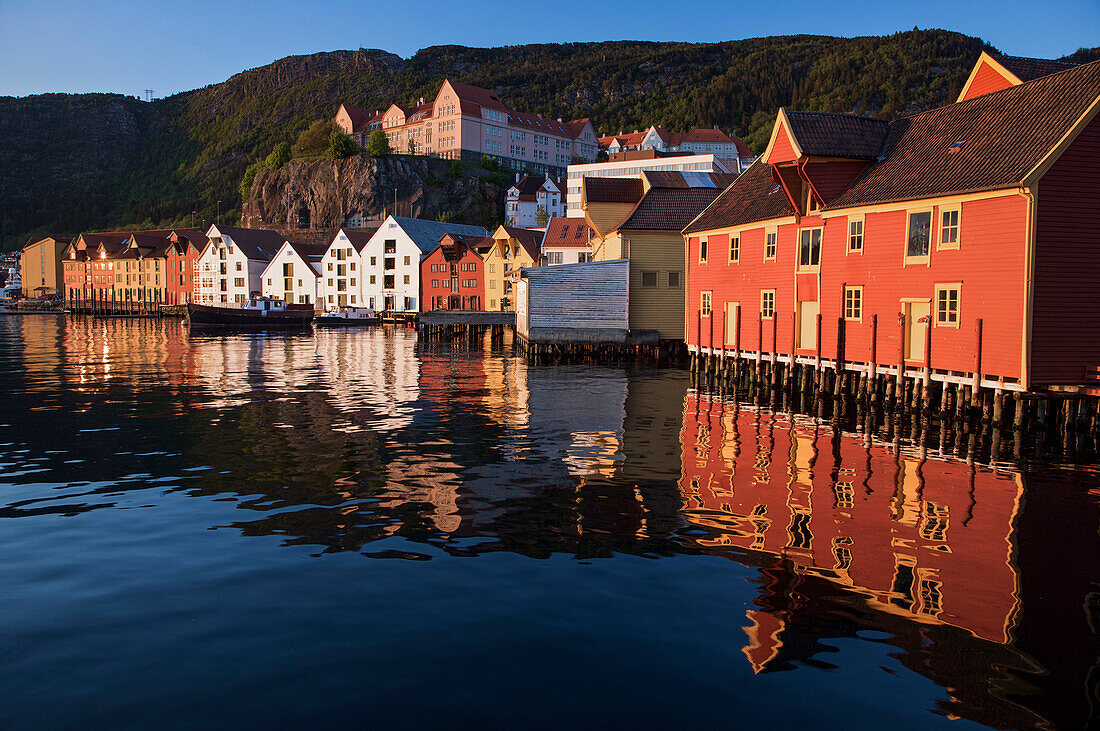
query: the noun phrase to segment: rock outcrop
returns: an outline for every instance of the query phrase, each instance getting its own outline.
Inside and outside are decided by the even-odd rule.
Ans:
[[[503,220],[506,178],[488,172],[463,168],[461,175],[450,161],[424,157],[394,156],[383,158],[356,156],[343,160],[291,161],[277,170],[264,169],[257,173],[242,213],[242,226],[262,228],[290,225],[306,228],[338,228],[356,214],[367,220],[383,218],[387,214],[482,225],[489,228]]]

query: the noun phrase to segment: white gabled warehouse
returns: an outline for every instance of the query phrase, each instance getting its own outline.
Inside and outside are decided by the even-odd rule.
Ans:
[[[366,307],[368,302],[364,295],[364,273],[366,268],[363,253],[372,236],[372,232],[345,228],[340,230],[325,250],[321,261],[318,266],[321,277],[321,292],[326,310],[346,306]]]
[[[197,261],[197,302],[201,304],[221,304],[246,302],[252,293],[260,292],[263,273],[286,239],[276,231],[233,227],[217,224],[211,226],[207,233],[208,242]]]
[[[490,235],[483,227],[390,216],[371,237],[361,254],[364,272],[363,297],[369,308],[392,313],[413,313],[421,311],[420,294],[420,260],[439,246],[440,239],[447,233],[484,238]]]
[[[315,309],[322,309],[320,264],[327,246],[303,244],[285,241],[262,274],[261,291],[266,296],[281,299],[292,304],[314,304]]]

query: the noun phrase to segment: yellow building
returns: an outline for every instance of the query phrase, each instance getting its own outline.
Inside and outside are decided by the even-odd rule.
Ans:
[[[686,248],[681,231],[737,177],[731,174],[643,171],[639,178],[584,178],[582,190],[582,207],[586,218],[596,235],[592,242],[594,261],[630,260],[629,299],[629,326],[632,331],[656,331],[660,340],[685,340],[684,319],[686,288]]]
[[[61,293],[61,268],[60,263],[65,249],[70,241],[46,237],[23,248],[20,253],[20,269],[22,280],[22,292],[25,297],[35,297],[45,294]]]
[[[492,235],[493,243],[478,250],[485,262],[485,294],[483,300],[487,311],[515,311],[510,274],[522,268],[538,266],[540,262],[540,252],[543,231],[501,226]]]

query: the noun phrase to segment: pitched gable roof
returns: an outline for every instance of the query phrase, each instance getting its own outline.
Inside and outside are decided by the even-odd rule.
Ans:
[[[1007,70],[1014,75],[1022,82],[1030,81],[1071,68],[1077,65],[1071,62],[1023,57],[997,55],[993,57]]]
[[[516,240],[527,252],[535,261],[539,261],[540,250],[544,232],[536,230],[505,226],[501,226],[497,231],[504,230],[509,237]]]
[[[249,259],[268,262],[278,251],[286,239],[283,235],[276,231],[261,229],[240,228],[215,223],[208,232],[208,236],[212,232],[216,231],[221,235],[230,237],[234,245],[238,247],[245,255]]]
[[[359,230],[355,229],[341,228],[339,232],[343,234],[356,250],[356,252],[361,253],[363,249],[370,240],[374,233],[373,231]]]
[[[792,216],[795,212],[781,188],[772,177],[771,167],[761,160],[754,163],[720,194],[692,221],[683,230],[685,234]]]
[[[320,263],[328,249],[328,245],[322,244],[309,244],[297,242],[287,241],[284,243],[296,252],[295,253],[303,260],[313,273],[315,277],[321,277]]]
[[[836,157],[854,159],[875,159],[880,153],[890,125],[884,120],[854,115],[840,114],[796,112],[783,110],[789,125],[789,129],[805,156],[822,157]]]
[[[828,209],[923,198],[951,194],[1018,187],[1100,98],[1100,60],[899,120],[892,124],[882,160],[873,163],[853,185],[829,204]],[[963,144],[952,152],[952,146],[959,142]]]
[[[721,194],[722,189],[715,187],[703,188],[654,188],[647,192],[627,218],[617,228],[621,230],[658,230],[679,232],[694,219]]]
[[[542,248],[553,247],[571,247],[586,248],[590,246],[590,241],[596,234],[584,218],[552,217],[548,223],[547,229],[542,240]]]
[[[488,232],[483,227],[463,224],[447,223],[404,217],[392,216],[374,235],[384,234],[390,220],[396,223],[409,237],[423,253],[429,253],[437,247],[444,234],[449,233],[479,237],[487,236]]]
[[[360,133],[368,124],[372,117],[371,111],[345,104],[341,104],[351,121],[352,125],[351,134]]]

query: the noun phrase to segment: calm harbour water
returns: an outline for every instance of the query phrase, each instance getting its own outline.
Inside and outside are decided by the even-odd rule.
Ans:
[[[1100,471],[1091,466],[980,464],[916,454],[835,431],[830,424],[695,394],[682,370],[533,366],[507,352],[418,350],[412,333],[376,330],[289,335],[197,335],[177,321],[99,321],[29,316],[0,319],[0,727],[223,727],[349,723],[381,727],[638,728],[765,725],[770,728],[1084,728],[1100,722]]]

